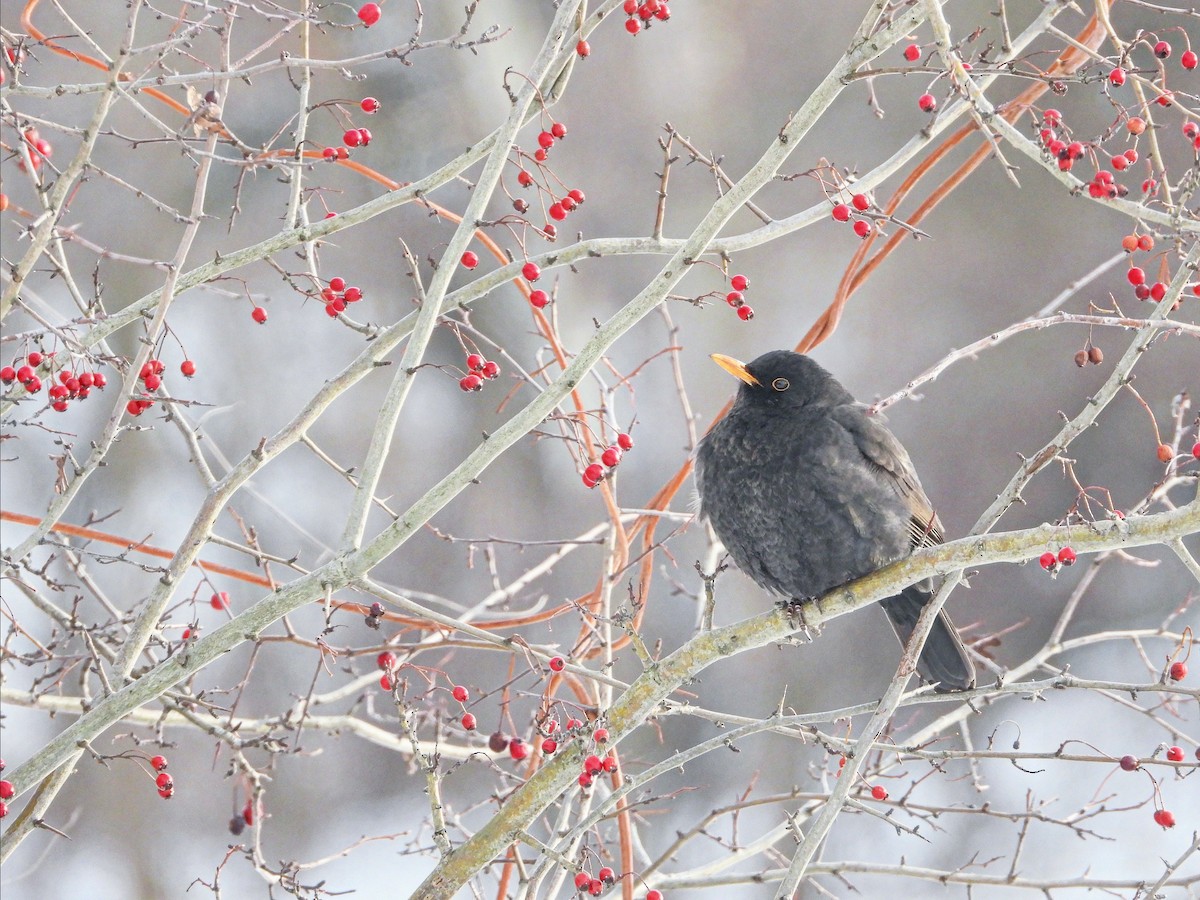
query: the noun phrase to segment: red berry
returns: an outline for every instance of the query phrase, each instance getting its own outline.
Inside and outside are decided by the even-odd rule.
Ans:
[[[261,307],[254,307],[251,314],[254,321],[259,324],[265,324],[268,316],[267,311]]]
[[[343,133],[343,143],[348,147],[354,148],[362,144],[362,133],[357,129],[349,129]]]
[[[555,220],[560,221],[566,218],[567,214],[567,211],[560,202],[556,202],[549,207],[548,213],[549,217]]]
[[[611,867],[605,866],[600,869],[597,873],[597,878],[609,885],[613,884],[615,880],[615,872]]]
[[[164,771],[168,766],[168,761],[164,756],[156,755],[150,759],[150,765],[157,771]]]
[[[876,800],[882,801],[888,799],[888,793],[884,787],[878,785],[873,787],[871,791],[872,797]]]
[[[590,755],[584,759],[583,769],[587,774],[595,776],[603,771],[603,764],[599,757],[595,755]]]
[[[849,220],[851,213],[850,206],[844,203],[839,203],[833,207],[832,214],[835,221],[844,222]]]
[[[357,16],[367,28],[377,23],[381,17],[381,10],[379,5],[373,2],[370,2],[363,5],[358,11]]]
[[[1155,56],[1161,59],[1166,59],[1171,55],[1172,49],[1171,45],[1166,40],[1160,40],[1154,45],[1153,50]]]
[[[549,755],[554,753],[558,747],[558,742],[551,738],[545,738],[541,744],[541,749],[544,754]]]
[[[562,139],[567,134],[567,127],[562,123],[556,122],[551,125],[550,132],[555,139]]]
[[[156,784],[159,789],[166,789],[173,786],[173,780],[171,775],[166,772],[161,772],[156,778]]]
[[[36,367],[43,361],[43,355],[39,352],[35,351],[28,354],[26,362],[31,366]]]
[[[635,18],[628,18],[625,23],[625,28],[628,33],[632,35],[635,35],[641,31],[641,23]]]
[[[622,454],[619,447],[612,446],[603,451],[601,458],[603,465],[610,468],[617,466],[621,459]]]
[[[461,719],[461,724],[464,730],[471,731],[475,730],[477,725],[476,718],[474,715],[468,712],[463,715]]]
[[[543,131],[539,133],[537,140],[539,145],[543,149],[549,149],[553,146],[555,139],[553,134],[547,131]]]
[[[921,51],[918,45],[914,44],[907,45],[902,53],[906,61],[913,62],[917,61],[921,55]]]
[[[510,740],[508,747],[510,757],[514,760],[519,761],[525,759],[528,754],[528,747],[522,739],[515,737]]]
[[[1126,74],[1123,68],[1117,67],[1112,70],[1109,74],[1108,79],[1111,84],[1116,87],[1122,86],[1126,80]]]
[[[1162,300],[1167,290],[1167,285],[1162,282],[1155,282],[1150,288],[1150,296],[1156,303]]]
[[[346,303],[351,303],[360,301],[363,297],[363,293],[361,288],[353,286],[346,288],[343,294],[343,298]]]
[[[396,654],[390,651],[383,651],[377,657],[377,664],[378,668],[386,672],[392,671],[396,668],[398,661]]]
[[[171,787],[160,789],[158,791],[159,796],[163,799],[171,799],[173,796],[173,784]]]
[[[585,58],[590,55],[591,50],[590,45],[586,40],[580,40],[576,46],[576,52],[580,57]]]
[[[1137,286],[1145,283],[1146,277],[1144,270],[1139,267],[1131,267],[1127,273],[1127,278],[1130,284]]]
[[[531,292],[529,298],[531,305],[538,309],[545,307],[549,301],[549,297],[545,291],[539,289]]]
[[[478,375],[473,373],[465,376],[459,382],[459,386],[462,391],[467,392],[480,391],[482,388],[483,379]]]
[[[1057,563],[1057,558],[1054,553],[1047,551],[1040,556],[1039,563],[1042,568],[1048,571],[1053,569]]]
[[[1170,746],[1166,752],[1166,757],[1168,761],[1177,762],[1183,761],[1184,757],[1184,752],[1180,746]]]
[[[523,187],[530,187],[533,183],[533,177],[527,170],[521,170],[518,175],[518,183]]]
[[[582,890],[586,888],[591,880],[591,875],[583,871],[576,874],[574,879],[574,883],[577,890]]]
[[[612,756],[608,756],[603,761],[602,768],[607,773],[611,773],[617,770],[618,766],[616,758]]]
[[[562,198],[559,203],[566,212],[573,211],[577,206],[577,202],[569,195]]]
[[[367,146],[372,139],[372,134],[366,127],[358,129],[361,141],[361,146]]]
[[[474,372],[481,370],[485,361],[484,357],[477,353],[471,353],[466,358],[466,365],[469,372]]]
[[[360,107],[366,114],[375,114],[381,107],[380,101],[373,97],[366,97],[361,100]]]
[[[603,475],[603,467],[598,464],[590,464],[584,471],[583,476],[585,481],[591,481],[595,483],[599,482]]]
[[[1130,148],[1125,151],[1123,155],[1130,164],[1136,163],[1139,159],[1139,155],[1136,149]],[[1150,238],[1146,236],[1148,240]]]
[[[1145,131],[1146,123],[1143,118],[1134,116],[1129,118],[1126,122],[1127,131],[1134,135],[1140,135]]]
[[[1110,163],[1113,169],[1117,171],[1123,171],[1128,165],[1128,160],[1122,155],[1117,155],[1110,158]]]
[[[748,277],[742,274],[737,274],[731,277],[730,284],[732,289],[738,291],[744,291],[748,288],[749,282]]]
[[[473,251],[467,250],[462,254],[461,263],[466,269],[473,269],[478,265],[479,259],[477,255]]]
[[[26,384],[34,380],[36,376],[32,367],[28,365],[24,365],[16,370],[15,375],[16,380],[23,384]]]
[[[1155,822],[1164,828],[1170,828],[1174,827],[1176,823],[1174,815],[1169,811],[1165,809],[1156,810],[1153,817]]]
[[[540,277],[540,268],[536,263],[530,262],[526,262],[522,269],[522,274],[526,281],[531,282],[537,281]]]
[[[0,799],[7,800],[12,798],[15,794],[15,790],[11,782],[4,780],[0,780]]]
[[[584,192],[578,189],[573,189],[568,192],[568,196],[575,204],[583,204],[587,198]]]
[[[455,685],[452,690],[452,695],[455,700],[461,703],[466,702],[469,697],[468,689],[460,685]]]
[[[1171,664],[1168,673],[1171,680],[1176,681],[1181,681],[1185,679],[1188,673],[1188,667],[1183,661],[1178,661]]]
[[[1159,105],[1165,108],[1171,106],[1173,101],[1173,91],[1165,91],[1156,98],[1155,102]]]
[[[487,379],[492,380],[499,377],[500,371],[499,365],[493,361],[485,361],[479,372]]]
[[[1057,562],[1064,566],[1069,566],[1074,564],[1077,558],[1076,553],[1069,547],[1063,547],[1059,552],[1057,556]]]
[[[754,310],[748,305],[743,305],[737,309],[738,317],[743,321],[750,321],[754,316]]]
[[[740,291],[734,290],[726,294],[726,302],[732,307],[736,309],[740,307],[744,304],[744,296]]]
[[[1119,761],[1120,768],[1125,771],[1134,771],[1139,767],[1137,759],[1131,755],[1127,755],[1122,757]]]
[[[555,225],[548,223],[542,227],[542,231],[545,237],[549,240],[554,240],[557,232]]]
[[[624,451],[630,451],[634,445],[632,437],[626,433],[619,433],[617,439],[617,445]],[[1196,455],[1200,458],[1200,453]],[[1196,446],[1200,447],[1200,443]]]
[[[623,5],[623,11],[628,16],[636,15],[639,4],[638,0],[624,0]]]
[[[590,788],[593,780],[592,776],[585,772],[579,775],[577,781],[580,786],[585,789]]]
[[[0,381],[6,384],[10,384],[16,380],[16,370],[11,365],[7,365],[0,368]]]
[[[660,891],[656,890],[651,890],[647,892],[645,900],[663,900],[663,895]]]
[[[599,896],[603,893],[604,885],[599,879],[593,879],[588,886],[588,893],[592,896]]]
[[[1073,160],[1076,160],[1082,157],[1084,151],[1084,147],[1082,143],[1077,141],[1073,141],[1066,146],[1065,151],[1068,157]]]
[[[598,728],[594,731],[593,736],[594,740],[598,743],[606,743],[609,738],[609,731],[605,728]]]
[[[869,197],[864,194],[855,194],[852,198],[852,204],[856,210],[861,211],[867,210],[871,204]]]
[[[1198,57],[1196,51],[1188,50],[1181,55],[1180,62],[1183,68],[1189,70],[1193,70],[1197,68],[1198,62]]]
[[[861,238],[866,238],[871,233],[871,224],[869,221],[860,219],[854,223],[853,228],[855,234]]]
[[[0,818],[6,817],[8,812],[8,807],[6,802],[0,801]]]
[[[1043,120],[1045,124],[1051,127],[1056,127],[1061,124],[1062,118],[1061,112],[1054,108],[1047,108],[1043,114]]]
[[[1182,132],[1185,138],[1189,140],[1194,140],[1200,133],[1200,125],[1192,121],[1185,121],[1182,126]],[[31,358],[34,354],[30,354]]]
[[[210,604],[214,609],[221,610],[229,608],[229,596],[227,592],[222,591],[212,595],[210,599]]]
[[[243,821],[247,826],[252,825],[254,816],[253,809],[248,801],[246,805],[243,809],[241,815]]]
[[[936,110],[937,102],[935,98],[930,94],[927,93],[922,95],[918,99],[918,106],[923,112],[930,113]]]
[[[186,377],[190,378],[194,376],[196,372],[196,363],[190,359],[183,362],[180,367],[182,374]]]
[[[552,671],[559,672],[565,668],[565,662],[563,658],[555,656],[549,662],[549,666]]]

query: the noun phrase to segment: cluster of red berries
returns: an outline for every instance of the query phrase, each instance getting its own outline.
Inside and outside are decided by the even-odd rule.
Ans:
[[[850,204],[839,202],[832,209],[832,216],[835,221],[844,223],[854,218],[853,229],[856,235],[862,238],[868,237],[872,230],[872,223],[867,219],[854,217],[854,211],[861,213],[869,209],[872,204],[871,199],[865,194],[858,193],[852,196]]]
[[[754,316],[753,308],[745,303],[744,292],[748,289],[749,281],[746,275],[736,274],[730,280],[731,290],[724,296],[728,305],[735,310],[739,318],[743,321],[750,321]]]
[[[497,362],[486,360],[480,353],[471,353],[466,358],[466,366],[468,373],[459,382],[459,388],[465,392],[473,392],[482,390],[484,379],[493,380],[499,377],[501,370]]]
[[[380,686],[382,690],[389,692],[397,685],[396,671],[398,664],[398,658],[392,651],[383,651],[377,657],[377,665],[384,673],[380,679]]]
[[[0,780],[0,818],[6,817],[8,811],[7,802],[15,796],[15,789],[11,782],[7,780]],[[3,759],[0,759],[0,772],[4,771],[5,765]]]
[[[362,289],[355,286],[347,286],[344,278],[336,276],[330,279],[328,286],[321,291],[321,296],[325,304],[325,313],[332,318],[336,318],[348,305],[362,300],[364,296]]]
[[[343,142],[345,146],[351,148],[364,147],[368,145],[372,139],[372,135],[368,128],[353,128],[345,131],[343,135]]]
[[[602,758],[595,754],[591,754],[584,759],[577,781],[581,788],[588,789],[592,786],[595,778],[603,774],[611,774],[617,771],[618,765],[616,757],[610,754]],[[604,732],[604,741],[607,741],[607,732],[603,729],[597,729],[598,732]]]
[[[64,368],[58,374],[59,384],[52,385],[47,392],[53,409],[60,412],[67,411],[69,399],[87,399],[92,388],[103,389],[108,382],[102,372],[82,372],[77,374]],[[54,354],[34,351],[26,356],[23,362],[17,359],[18,365],[6,365],[0,369],[0,382],[6,385],[16,382],[21,384],[28,393],[35,394],[41,390],[42,382],[36,371],[44,364],[48,364]]]
[[[155,771],[159,773],[155,778],[155,783],[159,796],[164,799],[171,799],[174,792],[174,783],[171,775],[165,771],[168,766],[168,761],[164,756],[156,755],[150,759],[150,765]]]
[[[323,158],[331,161],[344,160],[349,158],[349,151],[344,147],[337,147],[327,146],[322,151]]]
[[[539,289],[531,291],[528,298],[530,303],[534,308],[541,309],[548,305],[550,298],[546,291]],[[535,282],[541,277],[541,272],[540,268],[536,263],[530,262],[526,262],[522,268],[522,277],[527,281],[531,283]]]
[[[381,8],[376,2],[368,2],[359,9],[357,15],[367,29],[377,23],[381,18],[382,13]]]
[[[1039,563],[1042,568],[1048,572],[1055,573],[1060,566],[1065,567],[1073,565],[1076,561],[1077,557],[1076,553],[1069,547],[1063,547],[1057,555],[1049,551],[1043,553],[1039,559]]]
[[[628,17],[625,24],[626,31],[632,35],[638,34],[644,26],[649,27],[654,20],[667,21],[670,17],[670,11],[667,3],[661,0],[624,0],[623,10]]]
[[[605,866],[597,871],[595,878],[586,871],[581,871],[576,874],[574,880],[575,890],[581,893],[587,893],[592,896],[600,896],[607,887],[611,887],[617,880],[617,875],[611,867]],[[663,900],[663,893],[653,888],[646,893],[645,900]]]
[[[163,381],[162,376],[165,371],[165,364],[160,360],[156,358],[145,362],[139,372],[139,377],[146,392],[153,393],[161,387]],[[153,405],[153,400],[143,397],[130,400],[125,407],[130,416],[139,416]],[[195,375],[196,366],[193,360],[185,360],[181,365],[181,371],[188,379]]]
[[[632,449],[633,443],[631,436],[626,433],[619,433],[617,439],[617,443],[605,449],[601,455],[601,462],[588,465],[585,469],[582,478],[584,485],[589,488],[595,488],[605,476],[607,470],[615,469],[619,464],[624,453]]]
[[[586,201],[585,193],[578,189],[571,189],[563,198],[552,203],[547,212],[549,218],[560,221],[566,218],[568,214],[576,209]]]
[[[36,128],[28,128],[23,133],[23,138],[29,149],[29,160],[34,172],[39,170],[44,160],[50,159],[53,153],[53,148],[50,142],[40,136]],[[22,172],[26,171],[26,163],[22,157],[17,166]]]

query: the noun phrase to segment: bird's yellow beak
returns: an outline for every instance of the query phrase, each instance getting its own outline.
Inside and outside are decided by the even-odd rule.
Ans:
[[[709,356],[715,363],[740,380],[751,386],[759,386],[760,382],[748,371],[745,364],[738,360],[723,354],[715,353]]]

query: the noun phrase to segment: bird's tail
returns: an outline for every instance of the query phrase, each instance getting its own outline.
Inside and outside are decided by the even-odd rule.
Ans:
[[[927,681],[935,684],[937,692],[949,692],[972,689],[975,684],[975,670],[964,645],[946,612],[941,610],[929,635],[917,663],[918,674]],[[933,595],[931,591],[921,586],[911,586],[898,595],[881,602],[902,644],[907,644],[920,614]]]

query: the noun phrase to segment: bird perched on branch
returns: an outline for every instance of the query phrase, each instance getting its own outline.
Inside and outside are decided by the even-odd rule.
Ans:
[[[760,586],[795,603],[817,598],[834,588],[909,555],[914,548],[942,542],[943,528],[917,476],[907,452],[878,416],[873,416],[827,371],[804,354],[773,350],[746,364],[718,353],[712,359],[741,381],[734,405],[701,441],[695,460],[701,515],[705,516],[737,565]],[[943,692],[970,689],[975,683],[974,666],[945,610],[941,611],[918,660],[917,673]],[[932,599],[932,582],[926,579],[881,602],[902,642],[907,641],[924,606]]]

